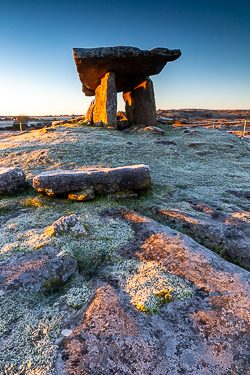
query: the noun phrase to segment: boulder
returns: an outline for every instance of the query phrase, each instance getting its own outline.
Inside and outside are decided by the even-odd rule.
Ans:
[[[97,87],[95,91],[95,102],[93,112],[93,125],[98,124],[102,121],[103,126],[111,126],[117,128],[117,93],[115,83],[115,72],[109,72],[101,79],[101,83]]]
[[[151,79],[146,77],[144,78],[135,80],[132,85],[127,86],[123,93],[123,98],[125,102],[126,117],[127,117],[130,126],[135,125],[139,125],[143,124],[147,126],[152,126],[156,125],[156,111],[154,95],[153,83]]]
[[[121,374],[156,375],[177,374],[196,375],[205,374],[209,375],[220,374],[249,374],[250,319],[250,297],[249,272],[224,260],[187,236],[132,211],[112,209],[103,214],[108,218],[119,218],[126,221],[134,231],[134,238],[118,250],[118,254],[124,259],[154,265],[173,276],[180,278],[192,287],[193,295],[187,299],[177,299],[163,305],[159,313],[151,317],[135,307],[130,303],[130,296],[126,291],[125,280],[117,278],[117,274],[107,276],[97,290],[95,295],[86,308],[80,311],[76,320],[66,324],[67,336],[62,336],[59,341],[58,354],[56,365],[57,372],[61,374],[95,374],[102,375]]]
[[[11,259],[1,263],[0,272],[0,294],[4,294],[22,289],[26,291],[42,291],[44,292],[56,290],[61,284],[67,280],[69,276],[77,270],[77,264],[76,260],[69,256],[59,256],[59,250],[52,247],[48,247],[41,249],[39,249],[29,253],[18,253]]]
[[[72,233],[76,235],[83,235],[87,233],[85,228],[81,219],[80,219],[74,214],[69,215],[71,216],[62,217],[60,218],[52,224],[52,230],[54,235],[56,236],[68,233]]]
[[[21,168],[17,167],[10,167],[8,168],[0,168],[0,194],[9,194],[17,191],[22,190],[26,187],[26,177],[24,173]]]
[[[157,74],[163,69],[167,62],[176,60],[181,54],[181,50],[170,50],[166,48],[155,48],[151,50],[140,50],[139,48],[127,46],[118,46],[116,47],[86,48],[73,48],[73,54],[80,80],[82,84],[82,89],[86,96],[90,96],[95,95],[95,90],[100,84],[102,78],[109,72],[115,72],[115,80],[117,92],[123,91],[126,86],[136,78],[141,77],[146,77]]]
[[[138,165],[136,165],[113,168],[93,168],[77,170],[60,170],[44,172],[34,177],[33,182],[33,187],[39,191],[48,194],[56,194],[81,191],[83,189],[88,188],[92,188],[96,194],[107,194],[125,190],[137,190],[150,188],[151,182],[150,170],[148,166],[143,164]]]

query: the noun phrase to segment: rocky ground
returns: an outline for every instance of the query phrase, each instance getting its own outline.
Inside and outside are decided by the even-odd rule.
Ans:
[[[245,139],[215,126],[205,127],[197,123],[225,119],[223,111],[214,118],[206,110],[195,114],[189,110],[178,115],[174,111],[157,111],[160,117],[175,117],[180,126],[160,124],[166,135],[140,129],[130,133],[87,126],[83,124],[71,124],[12,134],[0,139],[0,167],[20,166],[27,175],[28,187],[20,192],[0,197],[0,258],[1,262],[0,281],[0,373],[8,375],[21,374],[163,374],[249,374],[250,315],[249,254],[250,191],[249,187],[250,145]],[[149,190],[138,193],[138,199],[115,199],[102,195],[89,202],[76,202],[66,199],[41,195],[32,188],[32,178],[43,171],[92,167],[114,167],[146,163],[151,169],[152,186]],[[249,111],[245,112],[229,121],[249,120]],[[233,111],[229,116],[236,116],[238,111]]]

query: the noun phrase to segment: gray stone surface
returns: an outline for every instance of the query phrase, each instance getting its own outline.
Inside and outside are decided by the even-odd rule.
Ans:
[[[29,253],[18,253],[11,259],[0,263],[0,295],[21,289],[28,291],[32,290],[35,291],[52,291],[58,288],[72,274],[77,270],[77,264],[76,260],[69,256],[58,256],[59,250],[49,246],[45,248],[39,249]]]
[[[117,92],[123,91],[126,85],[127,85],[136,78],[141,77],[146,77],[157,74],[163,69],[167,62],[175,60],[181,56],[181,51],[177,49],[173,50],[170,50],[166,48],[155,48],[151,50],[140,50],[139,48],[127,46],[119,46],[115,47],[87,48],[73,48],[73,54],[80,80],[82,83],[82,91],[88,96],[95,95],[95,90],[107,72],[115,71],[116,79],[116,84]]]
[[[128,190],[146,189],[150,187],[151,183],[151,179],[149,167],[143,164],[136,165],[113,168],[99,168],[75,170],[70,170],[60,171],[60,170],[44,172],[34,177],[33,182],[33,187],[39,191],[44,192],[49,195],[69,192],[80,191],[84,188],[93,188],[95,193],[104,194],[115,193],[113,192],[130,189]]]
[[[95,102],[93,110],[93,123],[94,125],[102,122],[103,126],[111,126],[117,128],[117,94],[115,82],[115,72],[109,72],[101,79],[101,83],[97,87],[95,91]]]
[[[238,261],[245,266],[250,267],[250,224],[243,220],[244,216],[244,212],[239,212],[229,215],[212,209],[212,208],[205,204],[200,203],[196,205],[196,210],[205,213],[206,216],[202,217],[198,216],[191,216],[184,212],[176,210],[162,210],[158,208],[154,208],[153,210],[157,218],[166,223],[172,225],[174,225],[188,232],[195,239],[205,245],[212,248],[223,256],[227,256],[233,260]]]
[[[16,191],[22,190],[26,187],[25,175],[21,168],[17,167],[10,167],[8,168],[0,168],[0,194],[8,194],[12,193]]]
[[[167,271],[190,282],[194,290],[193,298],[186,300],[176,300],[164,305],[157,315],[149,316],[133,307],[123,287],[114,277],[102,282],[89,306],[79,313],[78,320],[68,324],[63,328],[72,330],[66,337],[62,336],[60,341],[56,366],[58,375],[89,374],[107,375],[111,374],[162,375],[175,375],[179,374],[190,375],[214,375],[249,374],[250,362],[249,348],[250,342],[250,273],[226,261],[188,237],[180,233],[132,211],[118,210],[108,210],[104,216],[108,219],[118,217],[129,223],[134,231],[134,238],[126,245],[119,249],[118,254],[126,259],[138,259],[145,262],[154,262]]]

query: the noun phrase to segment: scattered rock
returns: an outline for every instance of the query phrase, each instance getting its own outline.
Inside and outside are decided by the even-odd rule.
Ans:
[[[112,209],[105,212],[108,217],[119,217],[126,221],[134,229],[134,238],[118,251],[121,257],[146,263],[153,262],[170,274],[175,275],[190,283],[194,291],[193,297],[185,300],[175,300],[164,305],[157,315],[149,316],[133,307],[129,296],[119,282],[112,286],[107,283],[100,286],[89,306],[80,313],[76,325],[64,327],[73,330],[60,340],[56,367],[59,374],[97,374],[101,375],[122,374],[140,374],[161,375],[181,373],[198,375],[203,374],[247,374],[249,370],[249,359],[248,352],[250,341],[250,297],[249,272],[229,263],[188,237],[133,211]]]
[[[159,122],[163,124],[172,124],[174,123],[174,119],[165,117],[157,117],[157,122]]]
[[[75,214],[71,214],[70,216],[62,217],[53,223],[51,227],[52,227],[53,233],[56,236],[71,232],[77,235],[87,234],[85,227],[83,225],[82,220],[78,218]]]
[[[26,177],[24,173],[21,168],[17,167],[10,167],[8,168],[0,168],[0,194],[9,194],[17,191],[22,190],[26,187]]]
[[[156,142],[154,143],[158,144],[173,145],[177,145],[176,142],[167,140],[163,139],[165,140],[158,139],[154,141]]]
[[[35,291],[43,291],[43,292],[56,290],[61,284],[67,280],[69,276],[77,270],[77,264],[76,260],[69,256],[59,256],[58,249],[51,247],[48,247],[36,250],[29,253],[18,253],[11,259],[1,263],[0,272],[0,294],[4,294],[22,289],[28,291],[32,290]]]
[[[250,198],[250,191],[246,190],[227,190],[226,192],[230,194],[237,196],[235,197],[244,198]]]
[[[56,194],[81,191],[86,188],[92,188],[96,194],[105,194],[114,193],[118,191],[147,189],[151,184],[150,170],[148,166],[143,164],[136,165],[113,168],[101,168],[61,171],[60,170],[44,172],[34,177],[33,182],[33,187],[39,191],[52,194]]]
[[[86,201],[91,200],[95,198],[95,196],[93,188],[88,188],[81,190],[81,191],[68,194],[68,199],[78,201]]]
[[[144,131],[149,131],[154,134],[158,134],[163,135],[165,134],[165,131],[162,129],[158,127],[154,126],[148,126],[144,128]]]

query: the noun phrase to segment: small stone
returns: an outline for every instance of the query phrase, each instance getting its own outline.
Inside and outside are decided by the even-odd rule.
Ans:
[[[95,198],[95,196],[93,188],[87,188],[78,192],[70,193],[68,195],[68,199],[78,201],[87,201],[91,200]]]
[[[82,220],[78,218],[75,214],[71,214],[73,215],[62,217],[53,223],[51,227],[52,227],[53,233],[56,236],[61,235],[72,232],[73,233],[80,235],[86,234],[87,233],[85,228],[82,223]]]
[[[25,175],[21,168],[17,167],[10,167],[8,168],[0,168],[0,194],[8,194],[12,193],[16,191],[22,190],[26,187]]]
[[[149,127],[145,127],[144,130],[145,131],[149,131],[154,134],[164,135],[165,133],[166,132],[162,129],[158,127],[154,126],[147,126]]]

